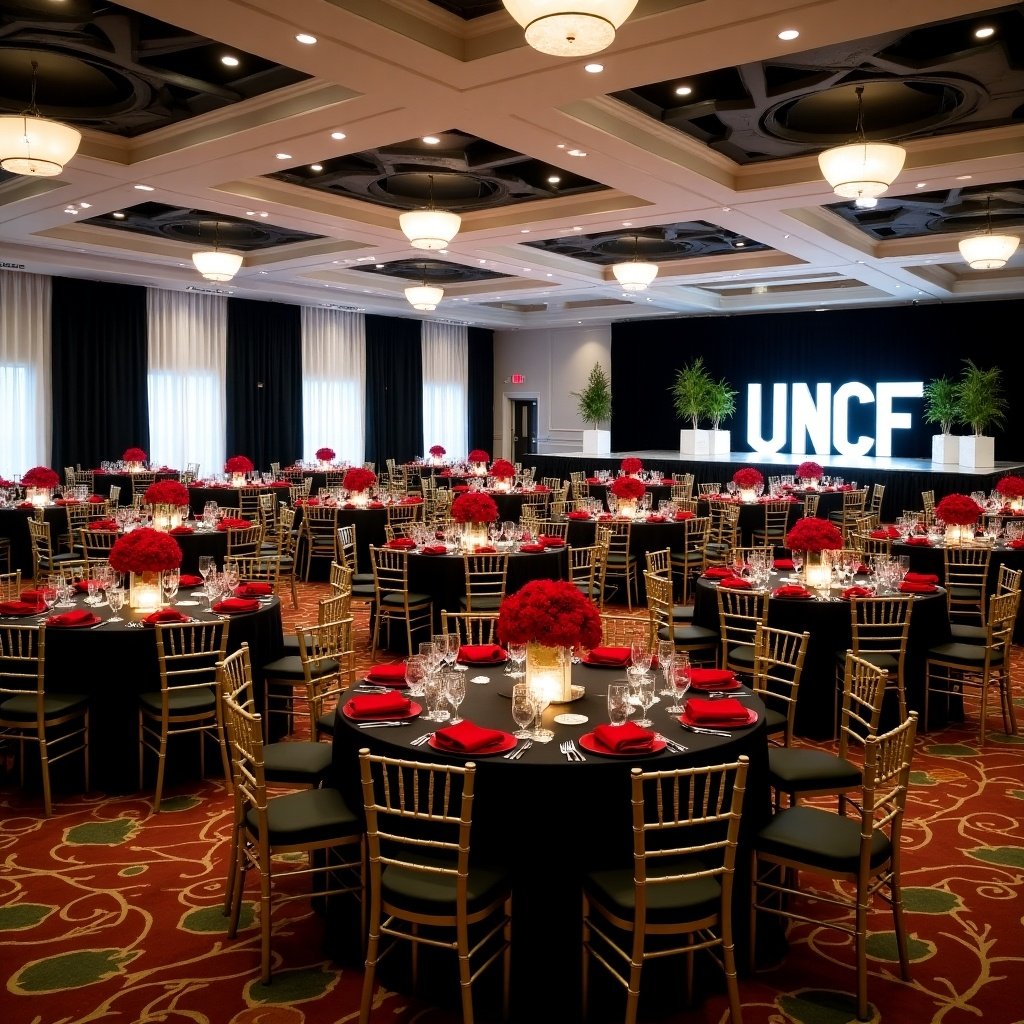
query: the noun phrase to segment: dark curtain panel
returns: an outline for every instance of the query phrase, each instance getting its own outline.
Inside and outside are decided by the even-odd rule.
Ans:
[[[401,463],[424,453],[423,426],[421,325],[419,320],[376,316],[366,316],[366,404],[365,457],[380,469],[390,457]]]
[[[261,470],[267,470],[272,461],[288,466],[302,457],[302,383],[300,306],[232,298],[228,302],[226,376],[226,444],[228,456],[245,455]]]
[[[766,314],[725,317],[697,317],[613,324],[611,354],[613,387],[612,450],[679,450],[679,430],[691,426],[676,418],[669,389],[679,368],[701,355],[710,374],[738,391],[736,414],[721,426],[731,431],[732,452],[751,452],[746,431],[748,384],[762,384],[761,438],[772,437],[773,383],[806,382],[813,397],[817,382],[831,382],[834,389],[849,381],[861,381],[877,395],[879,382],[927,381],[941,376],[958,377],[968,356],[984,369],[1001,365],[1005,396],[1010,400],[1006,428],[995,432],[995,459],[1007,459],[1017,456],[1024,415],[1014,400],[1015,357],[1004,348],[980,345],[974,340],[986,337],[984,323],[1022,323],[1024,300],[818,312]],[[914,426],[892,431],[893,457],[930,458],[932,436],[939,427],[922,423],[920,399],[900,399],[899,410],[912,414]],[[876,403],[849,402],[849,437],[875,436]],[[970,428],[956,427],[953,433],[968,434]]]
[[[468,331],[468,379],[467,418],[468,450],[479,448],[490,452],[494,442],[494,418],[493,414],[494,394],[494,371],[493,330],[469,326]]]
[[[97,467],[103,460],[117,460],[128,446],[149,449],[147,358],[147,300],[145,287],[56,277],[52,281],[52,465],[62,477],[64,466]]]

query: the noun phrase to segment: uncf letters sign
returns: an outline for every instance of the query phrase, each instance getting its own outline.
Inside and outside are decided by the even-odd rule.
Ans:
[[[903,399],[920,399],[923,394],[923,381],[877,383],[874,391],[864,383],[853,381],[841,385],[833,390],[832,383],[776,383],[771,385],[770,434],[764,437],[765,414],[763,384],[749,383],[747,395],[747,441],[753,451],[765,454],[773,454],[786,450],[796,455],[807,454],[830,455],[834,451],[843,456],[862,456],[870,453],[877,457],[892,456],[892,431],[912,428],[911,412],[900,404]],[[850,438],[850,422],[853,403],[863,406],[874,405],[874,436],[863,434]]]

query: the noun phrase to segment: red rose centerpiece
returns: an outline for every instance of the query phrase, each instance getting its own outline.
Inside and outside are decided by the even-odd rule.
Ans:
[[[471,474],[478,476],[486,476],[490,459],[489,453],[481,449],[473,449],[468,453],[467,460],[470,464],[471,468]]]
[[[374,472],[363,467],[352,467],[345,473],[342,486],[348,492],[348,500],[351,504],[362,507],[368,505],[370,498],[370,489],[376,485],[377,477]]]
[[[754,502],[758,496],[758,487],[763,489],[764,478],[760,471],[752,467],[744,467],[735,472],[732,479],[738,488],[741,500],[748,503]]]
[[[973,498],[963,494],[953,493],[942,498],[935,507],[935,519],[945,524],[945,540],[947,544],[957,544],[974,541],[975,525],[984,511]]]
[[[802,482],[805,487],[815,487],[824,474],[823,467],[812,461],[805,461],[800,464],[796,470],[795,476]]]
[[[446,453],[446,449],[441,444],[435,444],[429,448],[429,453],[433,465],[440,465]]]
[[[617,498],[616,512],[620,515],[633,517],[637,514],[638,503],[643,497],[646,492],[646,487],[640,480],[632,476],[620,476],[613,481],[609,489],[610,493]]]
[[[1016,511],[1024,507],[1024,478],[1010,475],[1000,479],[996,485],[995,491],[1009,503],[1011,509]]]
[[[530,581],[500,604],[497,629],[499,639],[503,644],[523,643],[527,645],[526,680],[533,689],[543,691],[549,700],[559,702],[571,700],[575,696],[571,682],[571,647],[598,647],[602,638],[601,618],[597,606],[568,581],[542,580]]]
[[[512,485],[512,481],[516,474],[515,468],[512,463],[504,459],[496,459],[492,465],[490,470],[490,474],[494,479],[494,490],[509,491]]]
[[[180,568],[183,553],[174,538],[159,530],[143,527],[124,534],[112,545],[108,559],[111,566],[119,572],[130,574],[130,608],[154,610],[160,606],[161,591],[160,574],[165,570]]]
[[[462,525],[462,546],[465,551],[472,551],[489,544],[487,525],[499,518],[498,506],[490,496],[481,492],[471,491],[462,494],[454,499],[451,508],[452,519]]]
[[[129,472],[139,472],[144,470],[148,457],[146,452],[142,449],[138,447],[130,447],[123,452],[122,460],[127,466]]]
[[[642,471],[643,467],[642,460],[636,457],[627,457],[622,460],[620,464],[621,471],[625,474],[634,476]]]
[[[226,473],[230,475],[232,486],[244,486],[246,483],[246,475],[254,470],[254,464],[247,456],[237,455],[227,459],[224,468]]]
[[[842,531],[830,521],[814,517],[806,517],[798,520],[786,535],[784,544],[792,551],[804,551],[804,580],[807,586],[826,590],[831,584],[831,560],[827,552],[839,550],[843,547]]]
[[[336,457],[335,451],[329,447],[322,447],[316,450],[315,455],[322,469],[328,468],[333,462]]]
[[[26,492],[25,500],[36,506],[46,506],[51,502],[53,490],[59,485],[60,479],[57,473],[48,467],[37,466],[28,469],[21,479],[21,483]]]
[[[187,487],[175,480],[163,480],[150,485],[144,493],[144,501],[153,506],[153,524],[156,529],[166,531],[179,527],[189,516],[189,493]]]

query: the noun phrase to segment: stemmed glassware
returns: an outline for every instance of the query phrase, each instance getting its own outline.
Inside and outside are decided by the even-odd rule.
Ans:
[[[465,674],[451,670],[444,672],[444,687],[447,699],[452,708],[451,724],[457,724],[463,721],[459,714],[459,708],[466,695],[466,687]]]
[[[639,695],[639,703],[643,711],[643,716],[635,721],[637,725],[644,728],[650,728],[653,723],[649,716],[649,711],[656,699],[655,690],[655,685],[653,677],[644,675],[640,680]]]
[[[675,646],[673,641],[659,640],[657,654],[659,667],[663,673],[664,683],[659,695],[669,697],[674,695],[671,677],[671,671],[675,658]]]
[[[119,614],[124,605],[126,594],[125,590],[119,586],[111,586],[107,593],[107,600],[110,608],[113,614],[106,621],[117,622],[124,620]]]
[[[426,713],[421,716],[423,720],[438,722],[448,721],[452,713],[444,706],[447,702],[447,692],[444,678],[441,673],[434,671],[426,674],[423,684],[425,701],[427,708]]]
[[[609,721],[612,726],[624,725],[632,711],[629,692],[629,684],[621,682],[613,682],[608,685],[607,698],[607,706]]]
[[[688,655],[682,652],[677,652],[671,673],[674,703],[665,709],[668,713],[676,715],[681,714],[686,710],[683,702],[691,684],[690,671],[690,663]]]
[[[424,680],[427,673],[427,669],[424,658],[420,655],[412,655],[405,660],[405,680],[407,684],[407,694],[411,697],[419,697],[424,695]]]
[[[163,572],[161,578],[161,582],[163,590],[168,606],[173,606],[175,603],[174,599],[178,591],[180,580],[180,569],[170,569]]]
[[[198,568],[205,584],[211,573],[216,570],[216,565],[214,557],[210,555],[200,555],[198,559]]]
[[[512,717],[518,728],[514,735],[515,739],[529,739],[532,735],[528,727],[536,715],[536,704],[529,685],[525,683],[517,683],[513,685],[511,708]]]
[[[634,637],[631,642],[631,661],[632,665],[637,667],[641,670],[641,674],[645,674],[650,668],[653,658],[653,653],[650,649],[646,637]]]
[[[542,723],[543,713],[550,703],[550,695],[545,687],[541,685],[532,689],[536,713],[536,721],[530,737],[537,742],[545,743],[550,741],[554,735],[552,731],[544,727]]]
[[[527,645],[524,643],[508,643],[508,651],[512,664],[512,668],[510,674],[514,679],[521,679],[524,675],[524,667]]]

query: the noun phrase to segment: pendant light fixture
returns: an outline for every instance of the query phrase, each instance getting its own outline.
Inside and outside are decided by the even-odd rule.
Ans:
[[[638,236],[634,235],[634,258],[630,261],[613,265],[611,269],[615,277],[625,291],[630,292],[644,291],[654,279],[659,271],[656,263],[640,261],[638,251]]]
[[[826,150],[818,156],[819,166],[824,177],[832,187],[836,195],[848,199],[878,196],[885,192],[902,170],[907,152],[901,146],[885,143],[869,142],[865,136],[863,124],[863,100],[864,86],[856,86],[858,108],[856,128],[857,138],[855,142]]]
[[[441,287],[428,284],[426,278],[426,267],[423,266],[423,282],[419,285],[410,286],[404,289],[404,293],[407,300],[415,309],[422,311],[434,311],[445,293]]]
[[[433,175],[429,175],[429,205],[427,209],[413,210],[401,214],[399,219],[401,228],[413,248],[432,250],[445,249],[458,232],[461,224],[461,217],[457,214],[446,211],[435,209],[433,197]]]
[[[32,61],[30,105],[25,111],[17,115],[0,116],[0,168],[8,172],[32,176],[58,176],[77,151],[82,134],[73,127],[42,117],[36,103],[37,76],[38,62]]]
[[[981,234],[968,237],[959,242],[960,253],[972,270],[991,270],[1003,268],[1019,246],[1019,238],[1011,235],[996,235],[992,234],[991,215],[991,195],[987,197],[986,216],[986,231]]]
[[[616,29],[630,16],[638,0],[502,0],[507,11],[525,31],[525,40],[534,49],[550,55],[566,57],[579,57],[603,50],[614,41]]]
[[[214,249],[210,251],[203,251],[192,253],[192,259],[196,268],[205,279],[217,282],[223,282],[230,281],[239,270],[243,261],[243,255],[219,249],[219,221],[215,221],[215,228]]]

